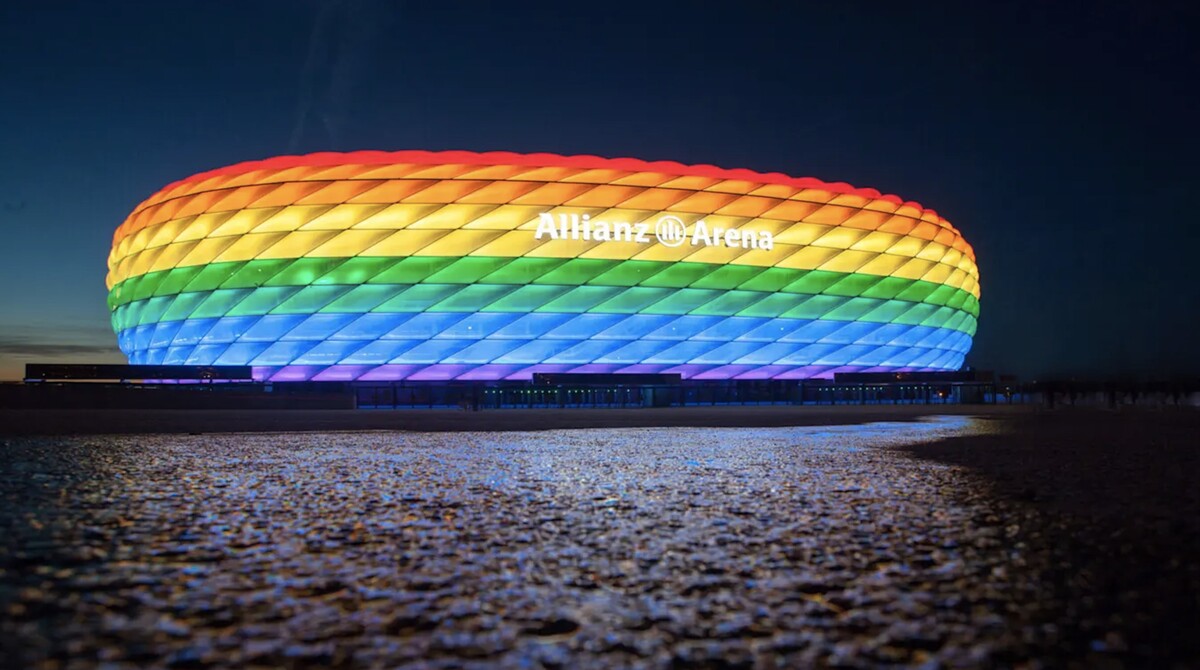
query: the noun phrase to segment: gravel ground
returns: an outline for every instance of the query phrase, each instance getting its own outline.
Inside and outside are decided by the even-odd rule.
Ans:
[[[965,666],[1188,667],[1200,659],[1192,645],[1196,592],[1194,494],[1125,540],[1100,523],[1138,518],[1128,510],[1088,516],[1048,495],[1071,482],[1025,436],[1058,432],[1034,419],[946,417],[918,422],[806,428],[642,428],[499,433],[337,433],[0,439],[0,657],[15,667],[236,666],[513,667],[870,667],[892,664]],[[1025,462],[999,474],[975,452],[1014,445]],[[1096,581],[1102,565],[1139,566],[1145,580]],[[1111,594],[1113,587],[1147,590],[1139,595]],[[1052,472],[1034,482],[1031,470]],[[1143,607],[1158,597],[1164,608]]]
[[[923,458],[965,466],[986,476],[986,485],[966,495],[986,497],[996,515],[1021,524],[1017,539],[1036,551],[1042,589],[1038,601],[1058,618],[1060,643],[1065,649],[1113,652],[1130,667],[1200,668],[1200,484],[1200,411],[1128,411],[1121,412],[1063,411],[1011,417],[1003,423],[1004,430],[968,438],[962,437],[912,446],[907,450]]]

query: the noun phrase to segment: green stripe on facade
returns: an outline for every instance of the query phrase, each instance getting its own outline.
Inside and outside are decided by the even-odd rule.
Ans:
[[[975,334],[976,317],[952,305],[838,295],[684,288],[599,286],[572,286],[493,284],[417,284],[409,285],[322,285],[225,289],[152,297],[120,305],[112,315],[118,331],[143,324],[192,318],[286,314],[387,312],[516,312],[605,313],[732,316],[863,321],[944,327]]]
[[[874,275],[768,267],[679,262],[583,259],[468,257],[359,257],[355,258],[314,258],[241,261],[171,269],[131,278],[114,287],[109,294],[110,309],[148,298],[206,291],[280,287],[436,284],[440,285],[495,284],[680,288],[843,296],[948,305],[979,317],[978,298],[960,289],[924,281]]]

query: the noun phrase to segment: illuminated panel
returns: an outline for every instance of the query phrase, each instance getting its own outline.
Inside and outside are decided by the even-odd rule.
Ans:
[[[259,378],[280,380],[527,379],[535,372],[679,373],[688,379],[791,379],[831,376],[837,372],[958,370],[972,342],[979,310],[979,277],[973,251],[954,227],[931,210],[873,190],[811,179],[663,162],[535,154],[406,151],[314,154],[238,164],[175,182],[144,201],[116,231],[108,263],[109,306],[120,346],[133,364],[250,365]]]

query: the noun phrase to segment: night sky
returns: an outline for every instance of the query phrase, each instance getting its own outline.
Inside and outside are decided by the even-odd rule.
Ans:
[[[0,7],[0,379],[19,378],[27,361],[123,361],[108,323],[104,274],[112,232],[137,203],[171,181],[218,166],[282,154],[330,150],[407,149],[579,153],[747,168],[872,187],[934,208],[958,227],[976,250],[981,273],[981,320],[967,364],[1036,379],[1051,375],[1168,377],[1200,374],[1196,335],[1200,288],[1197,241],[1199,13],[1191,3],[712,3],[603,3],[169,2],[3,2]]]

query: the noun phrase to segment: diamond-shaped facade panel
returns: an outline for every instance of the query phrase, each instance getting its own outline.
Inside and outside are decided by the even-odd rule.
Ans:
[[[812,179],[664,162],[532,154],[405,151],[307,155],[238,164],[176,182],[145,200],[117,230],[108,262],[109,304],[120,347],[134,364],[250,365],[260,378],[282,380],[527,379],[535,372],[668,372],[688,378],[790,379],[831,376],[834,372],[958,370],[972,342],[979,310],[979,277],[973,251],[954,227],[931,210],[872,190]]]

